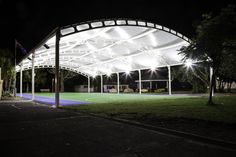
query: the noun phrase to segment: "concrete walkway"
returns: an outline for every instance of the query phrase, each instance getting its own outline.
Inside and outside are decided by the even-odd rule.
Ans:
[[[34,101],[37,102],[45,104],[52,106],[55,104],[55,98],[52,98],[40,96],[35,96]],[[67,100],[60,99],[60,105],[63,106],[74,105],[89,104],[88,102],[79,101]],[[22,99],[29,100],[33,99],[32,98],[32,94],[22,94]],[[20,96],[20,94],[16,94],[16,96]]]
[[[17,101],[13,102],[9,101],[0,101],[0,144],[1,152],[5,157],[10,156],[41,156],[45,157],[50,156],[60,156],[101,157],[152,157],[168,157],[172,156],[191,157],[199,156],[204,157],[215,156],[235,156],[236,152],[234,151],[223,148],[192,141],[182,138],[168,135],[130,125],[90,116],[79,113],[76,113],[60,109],[51,108],[45,105],[40,105],[32,102],[22,101]]]

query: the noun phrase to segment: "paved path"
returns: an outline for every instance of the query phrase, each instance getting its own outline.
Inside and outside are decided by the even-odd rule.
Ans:
[[[55,98],[52,98],[40,96],[35,96],[34,101],[37,102],[50,105],[53,106],[51,105],[55,105]],[[60,99],[60,105],[63,106],[74,105],[89,104],[88,102],[79,101],[67,100]],[[30,100],[32,99],[32,95],[30,94],[22,94],[22,98],[26,100]],[[16,93],[18,94],[15,95],[20,97],[20,94]]]
[[[59,109],[55,109],[29,102],[20,101],[20,102],[0,102],[0,142],[1,154],[4,154],[4,157],[10,156],[18,157],[16,156],[32,157],[43,156],[41,157],[54,156],[62,156],[67,157],[71,156],[90,157],[158,157],[174,157],[178,156],[185,157],[194,157],[229,156],[236,156],[236,152],[222,148],[191,141],[178,137],[168,135],[121,123],[103,119]]]

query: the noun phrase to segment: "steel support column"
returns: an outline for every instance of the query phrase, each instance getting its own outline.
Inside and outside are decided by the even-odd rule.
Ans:
[[[151,86],[149,86],[150,90],[150,94],[152,91],[152,82],[151,80],[149,85]]]
[[[119,89],[120,85],[119,78],[119,73],[117,73],[117,94],[119,94]]]
[[[36,99],[35,98],[35,73],[34,62],[35,56],[35,52],[33,52],[32,55],[32,100]]]
[[[22,81],[23,75],[22,68],[22,64],[20,67],[20,97],[22,97]]]
[[[168,85],[169,95],[173,94],[171,92],[171,68],[172,67],[168,66]]]
[[[104,76],[100,75],[101,79],[101,93],[103,93],[103,77]]]
[[[88,76],[88,93],[90,93],[90,76]]]
[[[139,76],[139,94],[143,93],[140,91],[142,90],[141,83],[141,70],[140,69],[138,70]]]
[[[56,38],[55,53],[55,103],[56,107],[55,105],[56,108],[60,106],[59,88],[60,80],[59,82],[60,70],[59,55],[60,55],[59,51],[60,41],[60,28],[58,28],[56,32]]]

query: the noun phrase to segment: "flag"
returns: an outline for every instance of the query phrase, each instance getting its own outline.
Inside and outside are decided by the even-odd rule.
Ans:
[[[16,53],[19,53],[23,55],[27,54],[27,52],[25,48],[16,40],[15,41],[15,45]]]
[[[27,53],[26,49],[16,40],[15,41],[15,64],[18,64],[19,62]]]

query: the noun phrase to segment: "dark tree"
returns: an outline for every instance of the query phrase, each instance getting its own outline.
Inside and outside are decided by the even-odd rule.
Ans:
[[[208,88],[210,83],[209,80],[209,69],[203,64],[194,64],[190,67],[186,66],[185,65],[181,66],[172,67],[172,77],[177,80],[187,82],[191,84],[193,88],[192,87],[192,92],[195,93],[199,93],[206,92],[207,88],[207,86]]]
[[[0,49],[0,63],[1,71],[1,75],[3,82],[3,96],[6,95],[11,96],[9,95],[13,93],[14,85],[14,79],[15,81],[14,75],[15,71],[14,66],[14,56],[12,56],[12,54],[10,50],[6,49]]]
[[[212,13],[202,15],[203,18],[199,25],[196,28],[196,35],[188,47],[182,47],[179,53],[184,55],[184,60],[191,59],[205,62],[214,69],[212,79],[215,80],[215,76],[219,74],[219,70],[223,65],[223,59],[225,55],[231,54],[235,54],[236,30],[236,14],[234,10],[234,6],[230,5],[226,8],[223,8],[219,14],[214,16]],[[210,87],[208,104],[214,104],[212,100],[213,81],[212,81]]]
[[[60,69],[60,91],[63,92],[64,92],[64,82],[69,79],[74,77],[79,76],[79,74],[72,71],[67,70],[63,69]],[[52,74],[55,74],[55,70],[53,67],[52,69],[48,69],[48,72]]]

